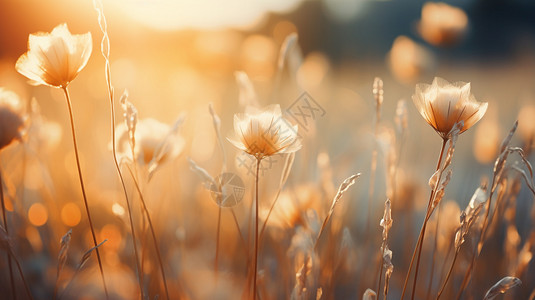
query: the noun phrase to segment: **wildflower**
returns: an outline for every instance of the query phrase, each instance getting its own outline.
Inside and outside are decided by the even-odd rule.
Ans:
[[[297,125],[291,125],[287,119],[283,119],[279,105],[272,105],[261,111],[256,110],[249,113],[235,115],[234,120],[234,126],[235,136],[227,138],[233,145],[260,160],[265,157],[281,153],[291,153],[300,149],[301,145],[297,133],[298,128]]]
[[[24,123],[23,119],[21,115],[22,109],[22,105],[20,100],[17,95],[13,92],[0,88],[0,149],[1,149],[9,145],[12,141],[16,139],[21,140],[21,130]]]
[[[416,85],[415,93],[412,98],[418,110],[423,117],[437,132],[443,139],[449,139],[451,131],[456,123],[463,121],[464,124],[459,133],[464,132],[480,120],[487,110],[488,103],[478,102],[470,92],[470,83],[458,82],[451,84],[447,81],[436,76],[431,85],[425,84],[420,84]]]
[[[92,38],[90,32],[84,34],[72,35],[69,31],[66,24],[60,24],[53,29],[51,33],[45,33],[41,32],[34,34],[30,34],[28,44],[28,51],[19,58],[16,63],[16,68],[18,72],[30,79],[32,84],[37,85],[46,85],[59,88],[66,88],[70,82],[74,79],[87,63],[92,51]]]
[[[182,151],[185,144],[185,140],[178,132],[179,127],[184,120],[181,116],[172,126],[162,123],[157,120],[149,118],[147,119],[140,119],[136,126],[134,135],[135,143],[129,143],[130,135],[124,123],[117,127],[118,145],[118,151],[125,157],[132,160],[132,152],[131,145],[134,145],[133,153],[136,156],[134,160],[141,165],[146,166],[153,171],[159,166],[176,158]]]
[[[387,62],[392,73],[399,81],[406,83],[411,83],[424,74],[431,73],[436,63],[436,59],[432,52],[431,52],[424,46],[414,41],[406,36],[398,36],[394,41],[388,55]]]
[[[465,12],[459,8],[451,6],[445,3],[435,3],[429,2],[424,4],[422,11],[421,20],[418,26],[419,32],[423,39],[429,43],[438,46],[455,44],[457,42],[461,39],[465,32],[468,24],[468,18]]]

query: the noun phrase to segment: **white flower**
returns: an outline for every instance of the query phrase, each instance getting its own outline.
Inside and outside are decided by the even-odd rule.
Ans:
[[[259,159],[281,153],[291,153],[301,149],[301,144],[297,134],[298,129],[297,125],[291,125],[288,120],[282,117],[281,110],[279,105],[271,105],[263,110],[259,110],[251,108],[245,114],[236,114],[234,117],[234,136],[227,138],[234,146]]]
[[[478,102],[470,92],[470,83],[458,82],[451,84],[447,81],[436,76],[431,85],[425,84],[417,84],[415,92],[412,98],[417,108],[427,123],[433,127],[442,138],[449,138],[449,134],[456,123],[463,121],[464,123],[460,133],[464,132],[471,127],[481,119],[487,110],[488,103]]]
[[[92,40],[91,33],[79,34],[72,35],[69,31],[66,24],[61,24],[54,28],[51,33],[45,33],[41,32],[29,35],[28,51],[19,58],[16,63],[16,68],[18,72],[30,79],[32,84],[39,85],[46,85],[61,88],[66,88],[69,83],[74,79],[87,63],[92,51]]]

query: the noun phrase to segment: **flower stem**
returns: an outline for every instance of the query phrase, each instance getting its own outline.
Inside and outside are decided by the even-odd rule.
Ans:
[[[400,299],[404,299],[403,298],[405,294],[408,281],[416,255],[418,252],[418,257],[415,270],[415,276],[413,285],[413,289],[411,299],[414,299],[415,286],[417,281],[418,272],[420,257],[426,229],[427,223],[429,219],[432,212],[431,209],[433,197],[435,193],[435,187],[431,192],[427,207],[426,214],[422,227],[420,231],[417,243],[415,247],[407,273],[404,284],[402,294]],[[443,141],[440,153],[435,172],[439,170],[440,166],[443,156],[446,144],[449,139],[443,139]]]
[[[253,299],[256,299],[257,293],[257,285],[258,253],[258,249],[259,237],[258,232],[259,210],[258,192],[259,186],[258,188],[259,176],[259,168],[261,160],[260,158],[257,158],[255,178],[255,239],[254,246],[253,275]]]
[[[448,272],[445,280],[440,290],[437,295],[436,300],[438,300],[442,294],[451,275],[454,268],[455,263],[458,256],[459,250],[460,249],[456,249],[454,257],[452,263]]]
[[[110,102],[110,107],[111,111],[110,114],[111,126],[112,148],[112,154],[116,171],[119,177],[125,198],[126,202],[133,244],[136,268],[138,275],[138,282],[140,291],[141,299],[144,299],[143,287],[141,270],[137,244],[136,239],[135,229],[133,221],[131,205],[125,183],[123,175],[120,169],[117,157],[116,151],[115,114],[115,110],[113,88],[111,82],[111,73],[110,68],[109,61],[106,56],[106,65],[105,67],[108,95]]]
[[[433,246],[432,255],[432,262],[430,272],[430,277],[427,290],[426,299],[429,299],[429,297],[433,284],[435,265],[436,255],[438,244],[438,233],[440,221],[440,211],[441,207],[439,202],[436,216],[435,233]]]
[[[75,131],[74,119],[72,110],[72,106],[69,94],[67,87],[64,87],[63,89],[67,104],[69,112],[70,122],[72,135],[78,174],[81,187],[84,204],[89,223],[93,241],[95,248],[103,285],[105,294],[106,294],[106,299],[109,299],[109,296],[105,280],[104,273],[97,241],[95,232],[91,217],[86,194],[81,170],[81,166],[79,156],[77,143]]]
[[[214,265],[215,279],[217,283],[218,273],[218,267],[219,255],[220,241],[221,221],[221,217],[222,209],[220,205],[218,205],[218,211],[217,228],[216,239],[216,243],[215,260]]]
[[[0,173],[0,198],[2,207],[3,221],[5,230],[7,235],[9,236],[8,223],[6,213],[6,209],[4,200],[3,187],[3,182],[1,174],[1,170]],[[11,259],[11,252],[8,248],[7,254],[7,258],[10,277],[10,279],[11,288],[13,295],[13,299],[17,300],[15,284],[14,281],[12,264]]]
[[[156,254],[158,261],[166,295],[166,299],[170,300],[166,277],[164,270],[163,262],[161,258],[160,251],[153,224],[142,192],[138,182],[132,171],[130,167],[127,166],[130,173],[133,179],[134,184],[138,193],[140,200],[142,204],[143,211],[144,211],[148,222],[151,233],[152,238],[154,245]]]

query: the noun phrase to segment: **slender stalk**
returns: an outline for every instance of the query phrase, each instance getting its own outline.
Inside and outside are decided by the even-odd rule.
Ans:
[[[128,165],[128,169],[131,175],[134,180],[134,184],[138,193],[148,222],[157,257],[165,290],[166,294],[166,298],[169,300],[169,293],[165,274],[163,264],[161,257],[160,251],[155,232],[153,224],[141,190],[139,185],[132,171]]]
[[[221,216],[222,210],[221,206],[218,205],[218,212],[217,227],[216,242],[215,261],[214,263],[215,277],[217,283],[218,275],[218,263],[219,255],[220,241],[221,221]]]
[[[89,223],[93,241],[95,248],[103,285],[106,296],[106,299],[109,299],[109,296],[105,280],[103,268],[97,242],[96,235],[92,221],[88,203],[83,180],[80,161],[79,156],[77,143],[75,131],[74,119],[72,110],[72,106],[69,94],[67,87],[64,87],[63,89],[67,104],[69,112],[70,122],[73,141],[75,156],[77,165],[77,169],[85,208]]]
[[[418,253],[418,257],[415,271],[415,275],[412,294],[411,299],[414,299],[414,291],[417,279],[420,256],[425,235],[426,226],[431,214],[431,204],[435,192],[435,188],[431,192],[430,197],[428,203],[426,214],[422,227],[420,231],[418,240],[414,250],[404,283],[402,294],[400,299],[404,299],[403,298],[405,294],[408,281],[417,252]],[[435,171],[439,170],[442,160],[446,144],[449,139],[443,139],[443,141],[439,157]]]
[[[261,159],[257,158],[256,166],[255,181],[255,238],[254,249],[253,272],[254,270],[253,277],[253,299],[256,299],[257,294],[257,280],[258,258],[258,248],[259,238],[258,231],[259,211],[258,202],[259,204],[258,197],[258,192],[259,186],[258,188],[259,176],[259,170]]]
[[[129,199],[123,175],[120,169],[117,157],[116,150],[115,118],[114,91],[111,81],[111,70],[109,58],[110,46],[109,37],[107,31],[107,23],[104,14],[101,1],[98,3],[94,1],[94,7],[97,11],[99,15],[99,25],[103,34],[101,42],[101,52],[105,62],[105,74],[108,97],[110,101],[111,136],[112,138],[112,154],[116,171],[119,176],[123,191],[126,201],[133,244],[136,267],[138,274],[138,280],[140,291],[141,299],[143,299],[143,288],[141,271],[137,246],[135,230],[133,221],[131,205]]]
[[[0,170],[0,197],[2,208],[3,221],[5,230],[7,235],[9,236],[8,224],[5,205],[3,189],[3,181],[2,176]],[[14,279],[13,275],[13,271],[11,259],[11,251],[8,250],[7,252],[8,270],[9,268],[10,280],[11,288],[13,296],[13,299],[17,300],[17,297]]]
[[[498,176],[498,174],[494,174],[491,185],[491,189],[489,195],[487,203],[485,216],[479,238],[478,243],[477,243],[472,256],[471,262],[466,272],[457,296],[457,299],[460,299],[464,290],[471,279],[471,274],[473,269],[475,268],[476,260],[479,255],[483,245],[485,236],[486,230],[490,223],[487,223],[491,207],[492,198],[501,179],[501,176]]]
[[[430,273],[430,277],[428,285],[428,287],[426,295],[426,299],[429,299],[429,296],[432,288],[434,275],[435,263],[436,257],[436,253],[438,241],[438,234],[440,219],[440,211],[441,207],[439,202],[438,206],[438,210],[436,216],[435,232],[433,248],[432,253],[432,261]]]
[[[116,151],[115,128],[115,112],[113,95],[111,91],[110,92],[111,121],[112,148],[112,153],[115,167],[121,183],[127,206],[127,208],[133,244],[134,252],[136,267],[138,274],[138,280],[140,291],[141,297],[143,300],[143,286],[141,276],[141,270],[139,260],[139,254],[137,248],[136,236],[134,223],[133,221],[131,204],[128,195],[123,175],[120,169],[117,157]]]
[[[125,183],[124,178],[119,166],[116,149],[115,116],[115,110],[113,88],[111,84],[111,75],[110,70],[109,61],[110,60],[106,59],[106,76],[109,100],[110,100],[111,116],[110,114],[111,126],[112,148],[112,153],[115,167],[121,183],[127,206],[129,221],[132,237],[134,252],[136,268],[138,273],[138,280],[141,297],[143,299],[144,292],[143,291],[143,285],[142,280],[138,249],[136,239],[135,228],[132,215],[132,210],[131,205]]]
[[[386,245],[386,240],[384,240],[382,241],[381,252],[381,256],[379,262],[380,266],[379,271],[379,278],[377,288],[377,294],[381,295],[380,290],[381,286],[382,276],[384,265],[383,260],[385,247]],[[384,299],[386,300],[386,295],[384,295]],[[380,296],[377,297],[380,298]]]
[[[460,249],[456,249],[454,257],[452,263],[448,272],[445,280],[440,290],[437,295],[436,299],[438,300],[442,294],[451,275],[454,268],[455,263],[458,256],[459,250]]]
[[[370,236],[370,232],[371,222],[373,210],[372,208],[373,204],[373,200],[375,189],[375,183],[377,164],[377,158],[378,152],[377,147],[378,131],[378,127],[380,120],[380,107],[378,104],[376,111],[376,115],[374,127],[374,146],[372,154],[371,164],[369,189],[368,200],[368,209],[366,227],[365,235],[368,237]]]

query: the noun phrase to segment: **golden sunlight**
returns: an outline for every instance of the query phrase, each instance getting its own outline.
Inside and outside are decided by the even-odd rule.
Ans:
[[[191,29],[211,29],[228,27],[249,28],[257,24],[270,12],[287,12],[296,8],[302,0],[274,0],[270,1],[254,0],[250,1],[228,0],[223,3],[217,0],[200,0],[196,1],[176,0],[110,0],[114,5],[128,16],[152,28],[164,30]]]

